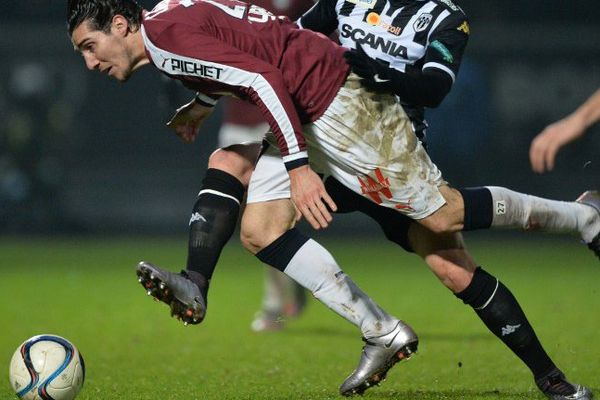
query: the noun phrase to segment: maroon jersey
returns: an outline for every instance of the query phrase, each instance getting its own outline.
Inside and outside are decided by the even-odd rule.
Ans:
[[[151,11],[144,14],[141,30],[147,52],[153,64],[164,73],[183,82],[186,87],[212,96],[231,95],[253,102],[258,106],[276,136],[281,153],[288,168],[306,163],[307,154],[301,125],[318,119],[330,104],[343,83],[348,72],[348,67],[343,58],[343,49],[318,33],[299,29],[287,17],[277,17],[262,8],[235,0],[163,0]]]
[[[258,108],[254,104],[229,97],[223,100],[224,104],[223,113],[223,122],[250,127],[255,126],[266,121]],[[252,0],[252,3],[265,9],[276,15],[282,15],[287,17],[294,21],[301,17],[307,10],[314,5],[313,0]]]

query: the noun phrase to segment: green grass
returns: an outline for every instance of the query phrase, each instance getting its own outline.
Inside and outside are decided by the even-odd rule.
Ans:
[[[174,269],[184,265],[186,239],[4,239],[0,240],[0,359],[6,371],[13,352],[24,339],[39,333],[52,333],[67,337],[79,347],[87,364],[86,384],[77,400],[188,399],[338,399],[337,387],[356,365],[362,344],[357,330],[312,299],[303,317],[288,323],[286,331],[259,335],[249,331],[249,324],[260,302],[263,272],[258,262],[234,243],[226,248],[211,287],[208,317],[202,325],[186,327],[168,316],[167,307],[148,298],[135,279],[134,266],[142,258]],[[345,270],[387,310],[409,322],[420,335],[420,351],[413,359],[394,368],[383,385],[366,393],[364,399],[541,399],[529,373],[522,363],[485,329],[474,313],[443,288],[418,259],[385,243],[356,240],[325,242]],[[547,239],[535,243],[517,235],[513,241],[494,239],[471,242],[471,249],[477,260],[511,288],[525,310],[547,350],[573,381],[584,383],[599,392],[600,270],[594,257],[577,243]],[[7,378],[0,379],[0,399],[14,398]]]

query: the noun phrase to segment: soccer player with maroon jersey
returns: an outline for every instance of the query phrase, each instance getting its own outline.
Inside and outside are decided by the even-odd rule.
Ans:
[[[263,296],[260,309],[256,314],[251,324],[251,329],[258,332],[282,329],[286,320],[292,317],[297,317],[303,310],[306,303],[306,294],[304,289],[289,277],[277,269],[266,267],[265,272]],[[222,148],[241,143],[256,141],[260,142],[269,128],[268,124],[259,109],[252,103],[228,96],[223,101],[223,114],[222,121],[218,135],[218,145]],[[284,15],[294,21],[298,18],[314,4],[312,0],[259,0],[252,3],[276,15]],[[208,196],[205,192],[199,196]]]
[[[206,116],[206,106],[214,102],[213,96],[228,93],[257,103],[269,122],[298,194],[312,210],[313,222],[325,226],[331,218],[325,204],[333,211],[336,207],[327,194],[319,177],[310,169],[301,124],[318,120],[335,97],[346,77],[349,69],[342,56],[343,50],[328,39],[312,32],[299,30],[287,19],[274,16],[262,9],[237,2],[207,0],[197,3],[192,1],[162,2],[152,11],[142,14],[133,1],[107,0],[71,1],[69,25],[74,45],[83,55],[88,68],[98,70],[124,82],[139,68],[151,63],[187,86],[197,86],[203,89],[194,102],[183,107],[170,123],[190,128],[182,135],[184,139],[193,137],[197,120]],[[368,386],[384,379],[388,370],[397,362],[410,356],[417,350],[418,338],[410,326],[385,312],[354,284],[343,272],[326,250],[313,241],[308,242],[299,233],[286,236],[285,242],[293,245],[304,242],[319,262],[306,270],[299,264],[295,274],[288,274],[311,291],[315,297],[360,329],[373,359],[368,365],[352,374],[353,385],[348,393],[364,391]],[[154,296],[172,305],[174,313],[188,323],[198,323],[205,317],[208,280],[203,274],[188,268],[182,275],[171,274],[142,261],[138,268],[140,279]],[[243,194],[243,188],[240,183],[231,194],[224,193],[233,180],[225,171],[209,170],[203,184],[213,185],[209,192],[216,193],[217,203],[226,203],[226,208],[208,210],[202,207],[195,207],[191,222],[219,214],[217,218],[228,219],[237,214]],[[185,23],[171,24],[172,11],[179,12],[196,6],[207,7],[201,14],[179,15]],[[201,64],[194,61],[185,46],[212,54],[210,63]],[[178,55],[156,46],[149,38],[163,40],[182,54]],[[192,231],[190,242],[212,240],[212,236]],[[110,17],[107,26],[99,26],[96,19],[108,8]],[[205,26],[204,33],[197,31],[195,26]],[[321,74],[330,77],[326,82],[320,80]],[[231,44],[220,43],[213,34]]]
[[[196,102],[181,108],[173,121],[184,141],[192,139],[199,124],[216,96],[229,94],[248,99],[259,105],[269,121],[289,178],[292,197],[297,207],[314,227],[326,227],[331,218],[325,204],[335,211],[335,206],[318,178],[307,165],[306,144],[299,125],[304,122],[313,165],[320,171],[332,176],[349,188],[390,209],[396,209],[438,233],[495,226],[529,226],[532,222],[549,231],[565,230],[580,234],[590,245],[598,233],[597,195],[589,193],[578,203],[558,203],[492,187],[460,192],[448,187],[414,135],[405,113],[392,96],[372,95],[356,76],[347,76],[347,67],[339,62],[342,51],[315,36],[308,36],[261,9],[233,1],[187,0],[163,2],[146,15],[142,24],[132,11],[120,8],[99,26],[93,9],[97,0],[75,4],[71,9],[70,29],[75,46],[81,51],[90,69],[99,69],[123,81],[139,67],[151,62],[169,76],[183,81],[186,86],[202,91]],[[368,340],[359,367],[341,387],[344,394],[360,392],[384,377],[391,364],[416,349],[417,338],[408,326],[376,309],[376,315],[355,322]],[[263,242],[256,245],[260,258],[306,284],[318,297],[331,294],[323,283],[333,278],[353,289],[351,282],[315,243],[292,229],[280,235],[260,237]],[[177,300],[182,304],[181,316],[192,322],[199,322],[204,315],[203,292],[196,288],[196,297]],[[142,264],[140,271],[148,284],[177,285],[185,278]],[[258,220],[273,224],[290,219],[290,207],[280,204]],[[298,256],[303,250],[328,266],[327,270],[312,269]],[[214,186],[231,186],[232,176],[223,171],[212,175]],[[188,270],[189,281],[208,285]],[[239,203],[239,198],[219,191],[221,196]],[[368,298],[356,307],[369,311]],[[220,9],[222,13],[206,11],[209,5]],[[283,248],[297,250],[280,255]],[[390,341],[393,351],[382,344]],[[338,293],[337,301],[348,294]],[[199,213],[191,218],[203,219]]]

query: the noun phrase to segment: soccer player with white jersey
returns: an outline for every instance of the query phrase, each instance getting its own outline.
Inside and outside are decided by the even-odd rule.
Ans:
[[[104,0],[80,1],[71,3],[69,24],[73,42],[82,53],[90,69],[98,69],[124,81],[134,70],[151,62],[168,75],[201,92],[196,101],[180,109],[173,122],[183,140],[192,140],[216,95],[231,94],[251,100],[260,106],[270,123],[281,158],[278,170],[265,170],[263,160],[273,159],[272,154],[260,158],[249,192],[254,199],[253,210],[245,215],[246,226],[264,234],[252,237],[245,242],[260,258],[301,282],[321,300],[359,326],[367,340],[359,366],[341,387],[342,394],[359,393],[382,378],[393,364],[416,348],[416,337],[410,328],[382,311],[357,289],[323,248],[293,229],[295,211],[289,200],[290,192],[296,206],[313,226],[325,227],[331,218],[325,204],[335,211],[335,206],[318,177],[307,165],[306,143],[311,153],[311,164],[321,173],[332,176],[381,210],[399,211],[440,235],[467,229],[507,226],[529,227],[533,224],[550,231],[566,231],[580,234],[590,245],[600,231],[597,196],[589,193],[578,203],[554,202],[496,188],[457,191],[448,187],[416,138],[410,121],[393,96],[376,94],[365,89],[366,82],[349,73],[342,57],[343,51],[320,36],[297,30],[284,20],[237,1],[195,0],[165,1],[143,17],[119,6],[130,1]],[[144,264],[138,270],[150,291],[163,301],[181,306],[176,312],[187,321],[198,322],[204,317],[206,280],[198,271],[188,270],[184,277]],[[475,271],[471,284],[462,292],[464,301],[486,310],[502,285],[488,274]],[[590,398],[587,389],[569,384],[558,370],[538,386],[554,398]],[[244,185],[226,170],[212,178],[221,202],[238,203]],[[384,75],[384,70],[367,63],[356,69],[377,84],[395,79]],[[428,16],[415,23],[415,32],[432,22]],[[408,55],[400,47],[388,45],[388,50],[399,56]],[[555,391],[566,385],[577,392],[563,395]],[[109,7],[101,24],[98,20],[98,8]],[[226,186],[236,187],[238,196],[226,194]],[[397,31],[397,27],[385,22],[378,27]],[[350,57],[354,65],[359,65],[360,55]],[[235,204],[226,214],[238,213]],[[299,127],[301,120],[304,124],[305,138]],[[451,7],[446,0],[435,4]],[[450,249],[461,250],[460,242]],[[518,355],[525,361],[531,354]],[[434,252],[439,248],[420,249]],[[352,316],[346,313],[349,304]]]

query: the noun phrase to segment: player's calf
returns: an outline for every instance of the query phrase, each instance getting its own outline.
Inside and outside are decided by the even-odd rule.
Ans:
[[[239,180],[245,188],[248,186],[253,169],[262,147],[261,143],[251,142],[253,143],[237,144],[218,149],[209,156],[208,167],[221,170],[233,176]]]

